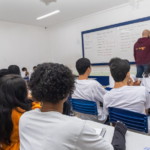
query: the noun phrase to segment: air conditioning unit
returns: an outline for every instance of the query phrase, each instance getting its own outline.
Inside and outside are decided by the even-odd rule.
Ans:
[[[39,1],[43,2],[47,5],[48,5],[52,2],[56,2],[58,0],[41,0]]]

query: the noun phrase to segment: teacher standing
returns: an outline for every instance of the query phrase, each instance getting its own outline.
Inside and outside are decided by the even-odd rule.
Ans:
[[[135,43],[134,48],[134,55],[135,61],[137,68],[137,73],[136,77],[138,78],[142,78],[143,73],[146,71],[148,64],[150,61],[150,37],[149,39],[150,31],[148,30],[144,30],[142,34],[142,38],[138,39],[139,40]]]

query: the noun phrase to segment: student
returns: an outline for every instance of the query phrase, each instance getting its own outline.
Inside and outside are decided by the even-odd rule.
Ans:
[[[8,68],[8,73],[11,74],[21,75],[20,70],[20,68],[16,65],[10,65]]]
[[[103,112],[101,107],[100,106],[100,102],[104,103],[103,102],[103,97],[106,93],[106,91],[102,86],[102,85],[95,80],[88,80],[88,76],[90,75],[91,71],[91,64],[89,59],[85,58],[80,58],[76,63],[76,68],[79,74],[79,78],[76,80],[75,87],[76,87],[72,96],[72,98],[77,99],[89,100],[92,101],[96,102],[97,106],[98,114],[98,121],[103,123],[105,122],[107,118],[105,114]],[[93,115],[90,115],[78,113],[78,117],[85,120],[90,120],[97,121],[97,117]]]
[[[21,116],[25,111],[30,110],[30,108],[26,101],[27,97],[27,90],[25,81],[19,76],[17,75],[7,75],[1,78],[0,79],[0,123],[0,149],[5,150],[19,150],[20,145],[19,136],[19,128],[18,130],[19,124],[19,120]]]
[[[127,129],[126,126],[121,123],[117,123],[112,143],[112,145],[106,141],[98,135],[96,133],[94,129],[89,127],[86,122],[78,118],[64,115],[62,115],[64,102],[68,99],[69,95],[73,93],[74,87],[74,77],[72,74],[71,70],[63,65],[59,64],[49,63],[39,64],[36,71],[32,75],[29,85],[33,98],[42,103],[42,109],[37,109],[27,112],[21,117],[19,125],[20,141],[21,142],[20,146],[20,150],[49,150],[47,149],[56,150],[100,150],[115,150],[120,149],[125,150],[125,134]]]
[[[148,91],[150,92],[150,62],[144,74],[141,84],[141,86],[145,86]]]
[[[34,66],[33,69],[33,73],[37,68],[37,66]]]
[[[127,86],[129,85],[133,85],[133,83],[131,81],[129,84],[129,80],[132,81],[130,77],[130,63],[125,60],[121,60],[123,59],[116,58],[110,66],[110,70],[113,78],[115,80],[115,84],[114,89],[113,89],[105,94],[107,95],[104,96],[104,111],[108,116],[108,108],[111,107],[126,109],[131,111],[136,112],[143,114],[148,114],[148,110],[150,107],[150,97],[149,93],[146,89],[145,87],[139,86]],[[149,124],[149,130],[150,128],[150,122]]]
[[[6,75],[8,75],[8,69],[1,69],[0,72],[0,78]]]
[[[135,75],[131,74],[130,75],[130,76],[134,83],[134,85],[138,85],[138,87],[141,83],[141,81],[137,79]],[[115,82],[111,74],[109,76],[109,86],[107,87],[114,88],[115,84]],[[113,62],[115,59],[116,61],[116,58],[115,58],[111,59],[111,61],[109,63],[109,67]],[[128,63],[130,62],[127,60],[125,60],[129,62]]]
[[[25,77],[29,76],[29,71],[28,73],[27,68],[23,67],[22,70],[24,73],[25,71]]]

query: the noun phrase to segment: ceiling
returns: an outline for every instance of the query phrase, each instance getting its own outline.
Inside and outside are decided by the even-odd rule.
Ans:
[[[42,1],[43,0],[0,0],[0,21],[5,21],[18,23],[25,24],[40,26],[47,27],[55,25],[71,20],[95,13],[113,7],[123,4],[127,3],[129,1],[127,0],[53,0],[49,5],[45,5]],[[41,20],[39,20],[37,22],[36,18],[52,12],[56,10],[60,10],[62,12],[60,13]]]

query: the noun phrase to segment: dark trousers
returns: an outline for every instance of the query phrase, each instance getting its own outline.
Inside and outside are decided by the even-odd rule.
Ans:
[[[143,76],[143,74],[146,70],[148,66],[149,65],[137,65],[137,73],[136,77],[138,78],[142,78]]]

